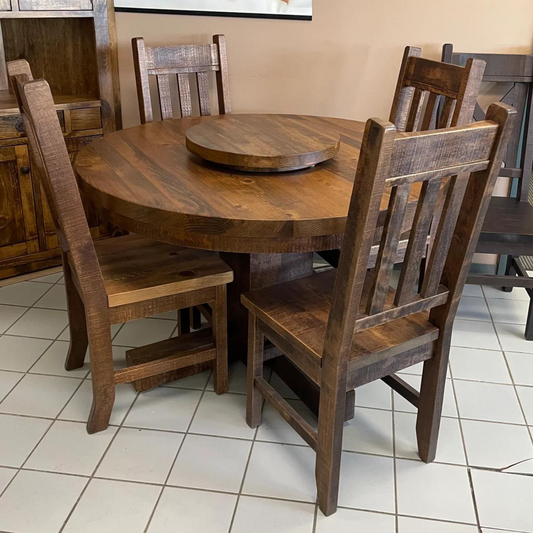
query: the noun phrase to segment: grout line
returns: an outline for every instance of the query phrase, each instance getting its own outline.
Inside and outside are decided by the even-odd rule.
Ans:
[[[314,516],[313,521],[312,533],[316,533],[317,526],[318,524],[318,517],[319,509],[318,504],[315,504]]]
[[[186,439],[193,422],[206,391],[212,372],[207,379],[203,390],[197,403],[196,407],[190,420],[184,435],[176,453],[170,467],[163,485],[150,515],[145,528],[144,531],[146,533],[149,528],[161,499],[165,488],[166,488],[172,472],[180,452]],[[177,327],[173,329],[173,333],[177,328]]]
[[[500,337],[495,327],[497,339],[503,355],[507,370],[508,371],[512,386],[514,390],[524,422],[527,428],[528,422],[522,402],[516,386],[509,362],[506,355],[501,342]],[[532,446],[533,444],[533,436],[529,430],[528,432]],[[489,314],[493,320],[492,314],[489,307]]]
[[[259,425],[255,430],[251,446],[249,452],[240,486],[235,505],[234,511],[231,519],[229,528],[227,533],[231,533],[233,528],[240,500],[244,486],[253,451],[256,441],[260,426],[263,421],[262,419],[263,415],[263,411],[267,401],[263,398],[262,404],[261,415],[261,421]],[[270,382],[273,372],[270,368],[270,374],[267,380]],[[263,371],[264,374],[264,368]]]
[[[125,414],[118,427],[109,425],[108,427],[117,428],[91,474],[86,484],[64,521],[63,525],[60,530],[59,533],[63,531],[86,491],[91,482],[95,477],[95,475],[109,450],[123,426],[123,424],[133,407],[139,396],[138,392]],[[67,402],[61,412],[65,409],[68,404]]]
[[[466,443],[458,399],[455,388],[455,381],[453,377],[453,373],[452,366],[449,364],[448,371],[452,379],[451,380],[452,391],[456,408],[458,415],[458,421],[462,445],[466,463],[468,480],[476,522],[479,531],[482,532],[476,496],[474,488]]]
[[[30,452],[19,468],[17,472],[6,486],[0,493],[0,499],[17,477],[26,463],[48,433],[56,420],[57,420],[60,414],[82,385],[84,380],[80,380],[80,382],[66,402],[62,409],[58,413],[55,418],[51,419],[51,423],[47,429]],[[29,374],[27,370],[24,375],[2,400],[0,402],[0,406],[4,402],[23,379]],[[69,325],[68,323],[52,341],[52,344],[57,340]],[[19,319],[8,328],[8,331],[33,307],[32,305]],[[50,285],[49,289],[43,294],[44,297],[58,282],[55,283]],[[27,416],[31,418],[31,414]],[[44,353],[40,356],[44,355]]]
[[[399,522],[398,515],[399,511],[398,490],[397,460],[396,449],[396,435],[395,412],[395,397],[394,392],[391,388],[390,395],[391,393],[392,425],[392,436],[393,458],[393,480],[394,494],[395,516],[395,532],[399,533]]]

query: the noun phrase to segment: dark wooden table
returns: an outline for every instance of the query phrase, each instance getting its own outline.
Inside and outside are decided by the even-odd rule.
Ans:
[[[235,281],[228,287],[228,319],[230,357],[244,359],[246,355],[247,313],[240,303],[240,295],[247,291],[312,274],[312,251],[340,248],[364,127],[363,122],[319,117],[306,117],[307,127],[319,132],[326,127],[337,129],[341,137],[341,148],[335,158],[308,169],[280,174],[257,174],[231,171],[206,162],[189,152],[185,145],[185,134],[188,128],[201,122],[223,120],[217,116],[154,122],[109,134],[81,151],[76,160],[76,170],[81,191],[110,222],[129,231],[172,244],[221,252],[221,256],[235,270]],[[317,390],[295,378],[296,370],[284,357],[278,357],[273,364],[281,377],[290,384],[305,402],[317,409]]]

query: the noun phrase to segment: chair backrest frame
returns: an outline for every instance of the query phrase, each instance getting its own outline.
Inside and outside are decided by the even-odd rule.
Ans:
[[[404,316],[430,310],[430,321],[440,328],[442,338],[448,338],[484,218],[517,111],[503,104],[492,104],[485,122],[436,131],[401,133],[390,123],[372,119],[367,122],[355,180],[329,317],[323,356],[323,381],[342,381],[356,331],[379,325]],[[393,301],[385,305],[398,243],[397,235],[401,229],[411,185],[416,182],[423,182],[422,190],[410,235],[399,284]],[[374,239],[382,195],[387,188],[392,188],[385,227],[382,234],[372,288],[366,302],[362,302],[363,290],[368,273],[368,261]],[[419,268],[434,208],[443,179],[449,179],[449,184],[422,288],[416,290]]]
[[[214,71],[216,79],[219,114],[231,114],[231,106],[229,94],[229,78],[225,35],[214,35],[212,44],[200,45],[184,45],[147,47],[143,38],[132,38],[132,44],[141,122],[143,124],[154,120],[153,108],[149,80],[150,75],[156,77],[161,116],[163,120],[174,118],[170,82],[170,75],[176,75],[178,87],[179,103],[182,118],[192,116],[193,109],[190,82],[190,74],[196,74],[200,115],[206,116],[211,114],[208,73]]]
[[[472,59],[485,61],[487,66],[483,77],[483,82],[513,84],[512,90],[507,91],[502,100],[506,104],[511,105],[517,110],[518,116],[515,124],[504,160],[505,166],[499,174],[517,181],[516,196],[521,201],[528,201],[528,197],[531,179],[531,173],[533,166],[533,55],[521,54],[496,54],[454,53],[453,45],[448,43],[443,46],[442,55],[442,61],[456,65],[463,65]],[[485,114],[478,104],[472,115],[475,120],[482,120]]]
[[[74,173],[49,86],[45,80],[33,80],[29,64],[23,59],[7,65],[8,71],[17,100],[19,104],[34,163],[42,180],[44,188],[51,210],[60,246],[64,254],[68,253],[71,259],[70,264],[74,272],[74,278],[81,291],[82,298],[86,304],[92,304],[102,312],[108,307],[105,285]]]
[[[423,131],[464,125],[470,123],[477,100],[485,66],[482,60],[474,59],[467,61],[465,66],[458,66],[422,58],[420,48],[406,46],[404,53],[390,116],[390,120],[396,127],[398,131]],[[442,111],[439,116],[438,111],[442,101]]]

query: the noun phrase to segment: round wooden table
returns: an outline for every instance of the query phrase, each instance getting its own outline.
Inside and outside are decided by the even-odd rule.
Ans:
[[[155,122],[115,132],[93,143],[79,153],[76,163],[80,189],[99,209],[105,209],[107,218],[118,226],[149,237],[189,247],[239,253],[282,253],[305,252],[338,248],[344,228],[364,126],[361,122],[308,116],[308,122],[319,132],[325,126],[335,126],[341,135],[341,148],[335,158],[305,170],[275,174],[239,173],[204,161],[187,150],[185,143],[185,132],[192,126],[201,122],[222,120],[218,116]]]
[[[201,122],[223,120],[217,116],[155,122],[112,133],[88,146],[79,153],[75,165],[81,190],[107,220],[131,232],[173,244],[222,252],[222,257],[235,270],[235,281],[228,288],[229,353],[244,358],[246,351],[247,318],[245,309],[240,305],[240,296],[243,292],[312,274],[312,252],[339,248],[345,224],[365,123],[350,120],[316,117],[301,117],[309,127],[319,132],[325,127],[338,129],[341,140],[340,150],[335,158],[308,169],[280,174],[241,173],[215,166],[190,153],[186,148],[185,135],[188,128]],[[297,393],[310,404],[317,402],[316,390],[291,382]],[[276,365],[277,372],[289,381],[294,373],[285,358],[278,358]]]

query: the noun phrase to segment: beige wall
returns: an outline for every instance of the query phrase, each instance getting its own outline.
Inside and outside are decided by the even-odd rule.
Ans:
[[[207,17],[148,15],[117,13],[117,26],[124,127],[137,124],[139,120],[130,41],[132,37],[143,36],[148,44],[206,43],[214,33],[224,33],[227,39],[229,60],[231,95],[233,112],[282,112],[321,115],[365,120],[371,116],[388,117],[403,49],[406,45],[421,46],[425,56],[438,59],[443,42],[452,42],[458,51],[513,53],[530,53],[533,48],[533,0],[314,0],[313,22]],[[477,262],[494,263],[494,256],[477,256]],[[505,194],[507,187],[502,179],[496,192]]]
[[[250,19],[116,13],[124,126],[139,123],[130,41],[133,36],[144,36],[148,44],[193,43],[209,42],[214,33],[225,33],[228,43],[231,95],[234,112],[293,112],[351,118],[365,120],[371,115],[387,118],[403,48],[408,44],[422,47],[426,57],[438,58],[443,42],[452,42],[458,51],[526,53],[533,49],[533,0],[314,0],[313,22]]]

